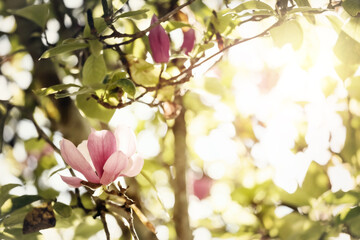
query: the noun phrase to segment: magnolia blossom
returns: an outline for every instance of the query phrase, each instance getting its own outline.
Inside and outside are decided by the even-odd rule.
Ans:
[[[61,154],[66,163],[70,165],[74,169],[82,173],[88,182],[105,185],[107,185],[114,181],[117,177],[122,176],[133,177],[140,173],[144,163],[143,157],[136,153],[136,138],[134,133],[128,126],[118,126],[114,133],[106,130],[97,131],[93,130],[90,134],[87,140],[84,141],[77,147],[70,141],[66,139],[61,140],[60,145]],[[76,177],[71,177],[61,176],[62,180],[73,187],[80,187],[83,179]]]
[[[194,47],[195,39],[195,33],[194,29],[191,29],[191,28],[187,30],[183,30],[184,39],[181,48],[182,49],[184,50],[185,54],[187,54],[192,51],[193,47]]]
[[[205,175],[202,178],[194,180],[193,185],[193,194],[201,200],[209,196],[210,194],[210,190],[212,186],[213,182],[212,178],[209,177]]]
[[[157,63],[166,63],[169,61],[169,57],[170,41],[168,36],[164,28],[159,24],[149,31],[149,42],[152,53],[153,60]],[[151,21],[151,25],[158,21],[158,17],[154,14]]]

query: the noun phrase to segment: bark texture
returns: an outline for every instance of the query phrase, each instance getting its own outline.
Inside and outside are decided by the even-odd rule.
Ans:
[[[188,164],[187,157],[186,133],[187,133],[186,127],[185,116],[185,109],[183,108],[180,114],[176,119],[174,124],[173,131],[175,139],[175,157],[174,162],[175,172],[174,187],[175,197],[174,214],[173,216],[177,237],[178,240],[192,240],[192,232],[190,228],[188,210],[188,199],[186,181],[186,172]],[[182,105],[182,96],[177,96],[178,104]]]

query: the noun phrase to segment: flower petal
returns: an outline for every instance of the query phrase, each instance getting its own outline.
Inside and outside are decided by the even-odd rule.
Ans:
[[[91,163],[88,163],[84,157],[71,141],[67,140],[68,139],[65,139],[61,140],[60,145],[61,154],[67,164],[68,164],[74,169],[82,173],[89,182],[95,183],[99,183],[99,178],[93,170],[93,169],[90,164]]]
[[[82,182],[83,180],[77,177],[71,177],[61,176],[60,174],[60,176],[64,182],[73,187],[77,188],[81,186],[82,186],[81,184],[81,180]]]
[[[107,185],[115,180],[120,174],[127,166],[128,162],[129,161],[127,157],[123,152],[119,151],[117,151],[112,154],[106,162],[103,169],[104,171],[102,176],[100,180],[100,184]]]
[[[187,54],[192,51],[193,47],[194,47],[195,39],[195,33],[194,29],[191,29],[191,28],[186,31],[183,31],[184,38],[183,43],[181,47],[181,49],[183,49],[185,53],[186,54]]]
[[[93,169],[94,173],[95,171],[95,169],[92,162],[89,151],[87,146],[87,142],[89,141],[85,140],[81,142],[77,147],[77,148],[87,161]]]
[[[117,150],[122,152],[129,157],[131,157],[136,151],[136,137],[134,133],[130,127],[128,126],[123,125],[119,125],[116,129],[114,133],[116,138]]]
[[[97,172],[100,180],[103,174],[103,169],[105,164],[107,160],[116,150],[116,139],[113,133],[109,131],[105,130],[101,130],[103,131],[92,131],[89,136],[87,145],[88,147],[89,153],[93,162],[93,164]]]
[[[152,29],[150,30],[148,38],[149,38],[149,42],[152,53],[153,60],[157,63],[167,63],[169,60],[170,41],[166,32],[163,27],[159,24]],[[158,19],[155,14],[154,14],[151,21],[151,25],[152,24],[159,20]]]
[[[140,154],[134,154],[131,158],[129,162],[128,166],[124,171],[123,170],[121,175],[123,175],[129,177],[133,177],[139,174],[142,169],[144,164],[144,160]]]

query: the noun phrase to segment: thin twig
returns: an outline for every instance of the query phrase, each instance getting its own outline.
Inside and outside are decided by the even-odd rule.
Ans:
[[[133,34],[128,35],[126,34],[127,37],[131,37],[132,38],[128,40],[120,43],[114,44],[107,44],[107,48],[112,48],[116,46],[125,45],[134,41],[137,39],[142,37],[148,32],[152,29],[159,25],[162,22],[166,21],[172,16],[178,12],[183,8],[189,5],[195,1],[196,0],[190,0],[177,7],[162,17],[157,20],[159,21],[157,21],[152,24],[147,28],[146,29]],[[101,38],[104,39],[105,35]]]
[[[57,153],[61,155],[61,151],[60,150],[46,134],[37,123],[32,114],[30,114],[29,118],[33,123],[38,133],[40,138],[44,139]],[[69,168],[69,171],[74,178],[76,176],[72,168]],[[64,164],[67,166],[69,165],[63,160]]]
[[[126,210],[126,211],[128,214],[127,222],[128,220],[130,230],[134,240],[139,240],[138,236],[136,232],[133,220],[133,211],[131,207],[128,207]]]
[[[201,61],[197,63],[194,63],[189,67],[177,75],[170,78],[165,81],[161,81],[155,86],[148,87],[140,85],[141,84],[136,84],[136,86],[141,87],[145,89],[145,91],[135,98],[128,101],[124,103],[122,102],[115,106],[103,101],[95,95],[91,96],[100,104],[106,108],[113,109],[123,108],[124,107],[130,105],[135,102],[140,102],[146,104],[151,107],[156,107],[161,103],[154,104],[154,101],[147,103],[139,100],[148,93],[155,91],[157,92],[164,87],[169,86],[174,86],[182,84],[189,81],[191,76],[190,74],[192,70],[198,67],[222,53],[231,48],[237,45],[254,39],[260,37],[265,36],[273,28],[279,25],[283,21],[278,19],[278,21],[266,29],[262,32],[252,37],[246,38],[240,40],[236,40],[231,44],[225,47],[212,55]],[[181,77],[186,74],[187,75],[179,80],[177,80]],[[115,44],[114,47],[118,47],[120,46]],[[162,19],[168,15],[165,15]]]
[[[3,56],[0,56],[0,65],[1,65],[7,61],[9,61],[12,57],[13,56],[17,54],[18,53],[25,52],[28,50],[24,49],[19,49],[15,51]]]
[[[105,215],[105,211],[101,211],[100,216],[104,229],[106,235],[106,239],[109,240],[110,240],[110,234],[106,220]]]
[[[237,45],[254,39],[260,37],[264,36],[272,29],[280,24],[281,20],[278,21],[266,29],[262,32],[254,36],[240,40],[235,40],[234,43],[227,46],[217,52],[205,59],[198,63],[191,66],[177,75],[169,79],[168,80],[168,81],[172,81],[177,79],[181,76],[191,71],[195,68],[196,68],[215,57],[225,51]]]
[[[60,150],[46,134],[37,123],[32,114],[29,117],[30,119],[33,123],[36,129],[38,134],[39,134],[39,137],[45,140],[54,150],[55,151],[59,154],[61,154],[60,151]]]
[[[6,121],[6,119],[7,119],[9,115],[11,110],[14,107],[10,104],[4,103],[6,107],[5,113],[2,117],[0,121],[0,137],[1,135],[0,140],[0,153],[2,153],[2,149],[4,141],[3,135],[4,133],[4,129]]]

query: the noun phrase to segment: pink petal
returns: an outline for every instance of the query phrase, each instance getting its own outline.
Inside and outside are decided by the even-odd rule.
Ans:
[[[85,140],[81,142],[77,147],[77,148],[91,166],[94,172],[95,172],[95,169],[92,162],[89,151],[87,146],[87,142],[89,141]]]
[[[187,54],[192,51],[193,47],[194,47],[195,39],[195,33],[194,29],[189,29],[189,30],[185,32],[185,31],[183,32],[184,36],[183,45],[182,43],[181,49],[183,49],[185,53],[186,54]]]
[[[112,154],[106,162],[104,166],[104,171],[102,176],[100,180],[100,184],[107,185],[115,180],[123,170],[127,167],[128,161],[128,159],[126,155],[120,151],[117,151]]]
[[[210,190],[212,186],[213,182],[212,178],[211,178],[207,176],[204,176],[200,179],[196,179],[193,184],[193,189],[194,195],[198,197],[201,200],[209,196],[210,194]]]
[[[168,36],[163,27],[160,24],[150,30],[148,38],[149,38],[149,42],[152,53],[153,58],[156,63],[166,63],[170,60],[169,59],[170,41]],[[155,14],[154,14],[151,21],[151,24],[155,23],[158,19]]]
[[[101,130],[103,131],[92,131],[89,136],[87,146],[94,166],[97,172],[100,180],[103,174],[103,168],[107,160],[116,150],[116,139],[113,133],[109,131],[105,130]]]
[[[140,154],[134,154],[131,158],[129,162],[128,166],[122,173],[122,175],[129,177],[133,177],[139,174],[142,169],[144,164],[144,160],[141,156]]]
[[[60,176],[64,182],[73,187],[77,188],[81,186],[82,186],[81,184],[81,180],[82,182],[83,180],[77,177],[71,177],[61,176],[60,174]]]
[[[123,125],[119,125],[116,129],[114,133],[116,138],[117,150],[122,152],[129,157],[131,157],[136,151],[136,137],[134,133],[130,127]]]
[[[61,140],[60,145],[61,154],[67,164],[68,164],[74,169],[82,173],[89,182],[95,183],[99,183],[99,178],[93,170],[93,169],[83,156],[75,146],[72,142],[66,139],[62,139],[64,140]]]

